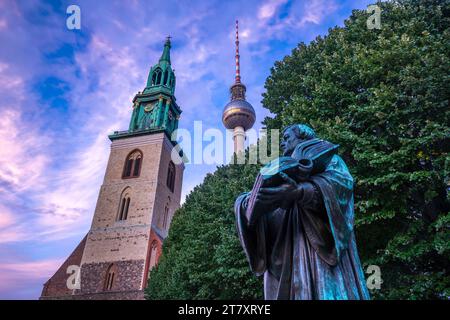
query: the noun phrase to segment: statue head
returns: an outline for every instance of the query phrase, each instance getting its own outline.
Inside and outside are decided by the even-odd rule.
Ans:
[[[285,128],[283,131],[281,146],[282,151],[284,156],[290,156],[298,144],[304,141],[316,138],[316,134],[312,128],[304,124],[294,124],[296,125],[291,125]]]

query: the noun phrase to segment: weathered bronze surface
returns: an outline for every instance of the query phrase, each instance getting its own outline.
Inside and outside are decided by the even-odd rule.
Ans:
[[[236,199],[235,208],[238,233],[252,271],[258,275],[264,275],[264,294],[266,300],[281,299],[370,299],[357,251],[353,229],[354,215],[353,192],[353,179],[342,158],[335,154],[338,146],[317,138],[313,130],[305,125],[293,125],[284,130],[281,147],[284,154],[276,164],[270,163],[257,178],[252,192],[242,194]],[[292,170],[292,160],[298,161],[299,167]]]

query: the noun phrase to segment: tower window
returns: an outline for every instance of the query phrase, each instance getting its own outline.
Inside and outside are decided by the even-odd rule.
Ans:
[[[131,176],[131,171],[133,164],[133,159],[127,159],[125,166],[125,171],[124,176],[128,177]]]
[[[175,166],[173,162],[171,160],[168,167],[167,182],[166,180],[167,187],[172,191],[170,192],[174,192],[175,176]]]
[[[135,150],[130,153],[126,159],[123,172],[122,178],[129,178],[138,177],[140,174],[142,159],[142,155],[141,151],[137,150]]]
[[[115,279],[116,275],[116,268],[114,264],[111,264],[108,268],[106,274],[104,285],[104,291],[109,291],[113,289]]]
[[[167,203],[164,210],[163,221],[163,228],[166,229],[167,229],[168,224],[169,208]]]
[[[156,240],[152,242],[150,254],[149,264],[148,269],[148,273],[147,278],[151,277],[150,276],[150,272],[154,267],[156,265],[157,259],[157,250],[158,248]]]
[[[122,214],[122,220],[126,220],[128,215],[128,211],[130,203],[130,199],[128,196],[126,199],[125,207]]]
[[[141,159],[140,154],[135,160],[134,164],[133,175],[134,176],[139,176],[140,170],[140,165]]]
[[[128,188],[122,192],[122,195],[120,199],[119,205],[119,209],[116,220],[119,221],[127,220],[128,216],[128,212],[130,205],[130,201],[129,188]]]

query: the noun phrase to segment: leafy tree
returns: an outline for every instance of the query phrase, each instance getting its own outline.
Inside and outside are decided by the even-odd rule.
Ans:
[[[448,298],[450,294],[449,258],[450,240],[449,236],[448,167],[449,133],[450,7],[450,1],[406,0],[378,3],[382,10],[380,30],[369,30],[366,25],[368,14],[362,11],[354,11],[343,28],[332,28],[327,36],[317,38],[308,45],[302,43],[281,61],[276,62],[266,83],[263,103],[276,117],[264,119],[268,128],[279,128],[292,123],[307,123],[313,126],[320,136],[340,144],[340,151],[355,179],[356,236],[362,261],[366,265],[380,265],[383,279],[382,289],[373,291],[374,298],[421,299]]]
[[[235,227],[234,210],[234,201],[237,195],[251,188],[258,171],[258,165],[229,165],[220,167],[214,174],[208,174],[202,184],[198,186],[188,195],[184,204],[174,216],[168,236],[163,245],[163,253],[157,266],[151,271],[149,285],[146,291],[146,297],[150,299],[258,299],[262,298],[262,281],[250,273],[249,267],[238,239]]]

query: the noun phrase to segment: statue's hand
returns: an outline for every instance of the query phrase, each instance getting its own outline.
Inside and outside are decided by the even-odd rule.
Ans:
[[[257,201],[260,201],[264,206],[273,207],[280,207],[287,210],[292,203],[292,202],[300,198],[302,189],[294,180],[284,173],[279,173],[285,182],[279,186],[275,187],[271,187],[261,188],[258,193],[257,197]]]

